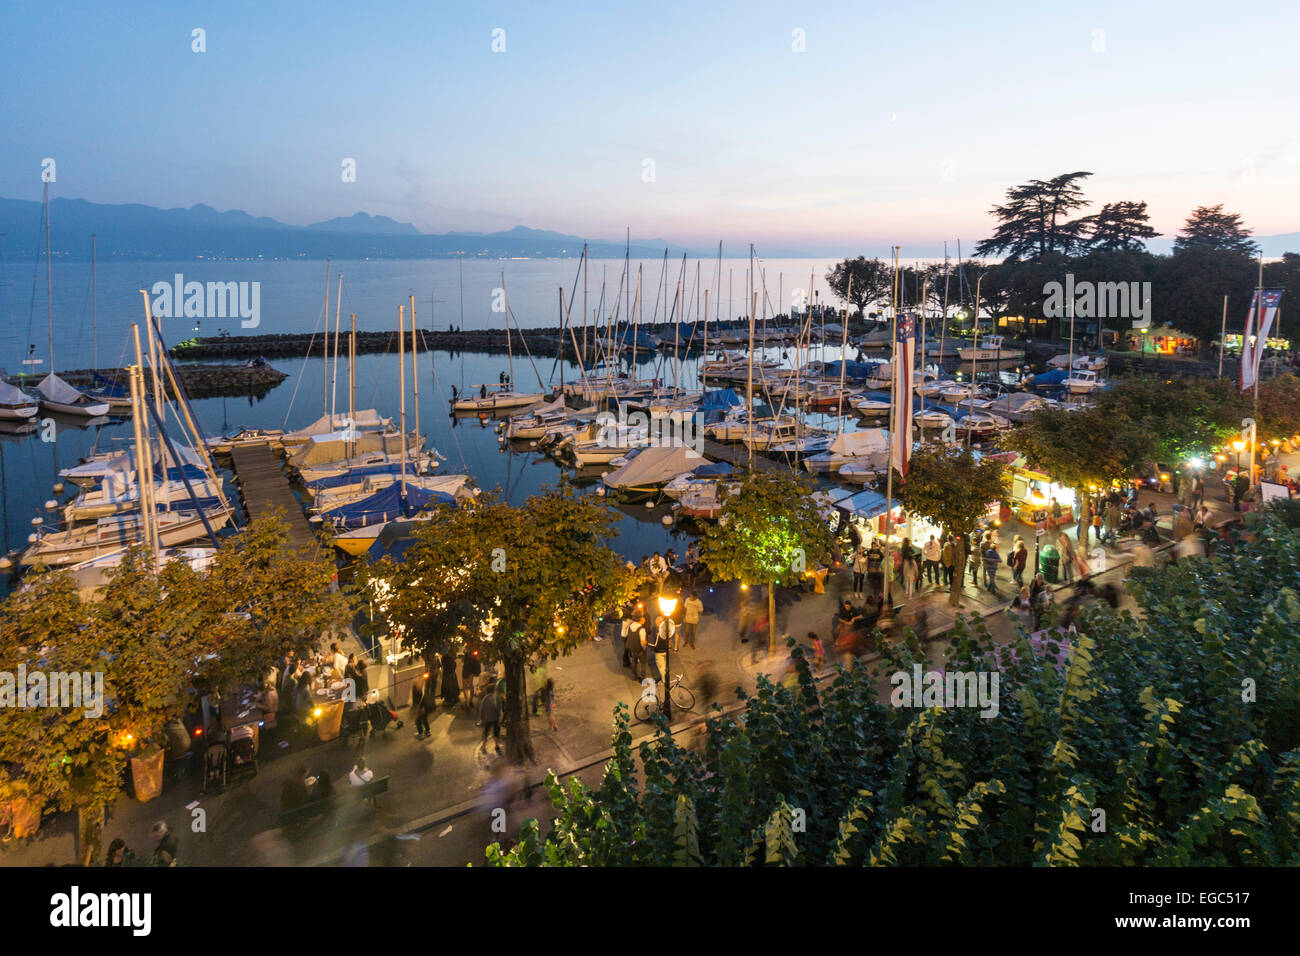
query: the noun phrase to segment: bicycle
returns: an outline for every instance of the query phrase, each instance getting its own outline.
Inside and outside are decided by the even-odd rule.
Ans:
[[[658,682],[654,682],[653,693],[648,686],[634,707],[634,714],[638,721],[649,722],[655,713],[661,711],[662,703],[658,694]],[[695,696],[689,689],[682,685],[684,674],[678,674],[668,688],[673,710],[691,711],[695,703]]]

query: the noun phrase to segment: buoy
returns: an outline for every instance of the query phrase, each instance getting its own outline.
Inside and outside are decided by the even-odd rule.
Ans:
[[[13,562],[9,556],[7,555],[0,557],[0,570],[7,571],[13,567]]]
[[[54,494],[58,495],[63,493],[65,486],[63,482],[58,482],[53,485],[52,490]]]
[[[44,504],[45,510],[49,511],[53,511],[58,507],[58,503],[53,499],[48,499]]]
[[[603,497],[606,492],[605,488],[602,486],[597,486],[595,492],[597,496]]]
[[[31,524],[36,527],[42,526],[44,519],[38,516],[31,519]]]
[[[671,526],[674,520],[672,515],[666,515],[662,517],[661,521],[664,526]]]
[[[39,535],[35,533],[29,534],[27,539],[29,544],[35,544],[39,539]]]
[[[538,446],[538,441],[534,440],[529,443],[529,448],[534,448]]]
[[[653,509],[654,505],[653,501],[645,501],[645,509]]]

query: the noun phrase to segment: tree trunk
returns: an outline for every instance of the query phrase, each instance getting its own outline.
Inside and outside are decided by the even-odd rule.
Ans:
[[[524,658],[518,652],[508,651],[503,656],[506,686],[506,693],[503,705],[503,716],[506,726],[506,754],[511,763],[518,765],[528,762],[536,762],[531,743],[527,701],[526,668]]]
[[[78,808],[78,834],[77,845],[78,864],[82,866],[92,865],[102,840],[104,817],[104,807],[83,806]]]
[[[775,607],[774,592],[776,585],[775,581],[770,581],[768,585],[768,603],[769,625],[769,656],[775,653],[776,636]]]
[[[954,606],[960,606],[965,576],[967,572],[966,535],[954,535],[953,544],[953,580],[950,586],[949,605]]]

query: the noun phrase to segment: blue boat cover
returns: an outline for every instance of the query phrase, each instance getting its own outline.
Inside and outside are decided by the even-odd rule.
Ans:
[[[718,462],[714,463],[709,463],[699,466],[691,473],[698,477],[711,477],[731,475],[734,471],[733,467],[729,464],[725,462]]]
[[[382,463],[357,467],[338,475],[316,479],[305,484],[307,488],[314,491],[342,486],[355,483],[368,476],[387,474],[399,474],[400,466],[396,463]],[[409,465],[407,471],[411,472]]]
[[[706,411],[716,409],[727,409],[744,406],[744,401],[733,388],[724,388],[710,391],[704,394],[699,405],[700,410]]]
[[[839,499],[833,503],[835,507],[857,517],[868,519],[883,515],[887,509],[887,499],[875,491],[865,490]]]
[[[435,502],[455,505],[455,498],[443,492],[429,491],[409,484],[403,497],[401,482],[397,482],[363,499],[343,505],[324,513],[322,517],[336,529],[349,530],[368,526],[372,524],[411,517]]]
[[[1064,381],[1068,376],[1068,371],[1064,369],[1054,369],[1047,372],[1034,376],[1034,387],[1044,387],[1061,386]]]
[[[873,376],[882,363],[868,363],[852,361],[843,362],[844,366],[844,378],[849,379],[866,379]],[[839,377],[841,361],[825,363],[822,370],[821,377],[825,380]]]

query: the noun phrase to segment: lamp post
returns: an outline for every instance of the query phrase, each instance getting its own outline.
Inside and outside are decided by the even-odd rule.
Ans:
[[[1235,455],[1234,470],[1239,472],[1240,466],[1240,454],[1244,449],[1245,445],[1244,441],[1238,439],[1231,442]]]
[[[672,717],[669,674],[669,665],[670,641],[664,648],[665,663],[662,677],[664,684],[663,712],[670,722]],[[659,609],[664,618],[670,620],[677,607],[677,597],[667,592],[661,592],[657,599]],[[656,646],[660,635],[656,633]]]

